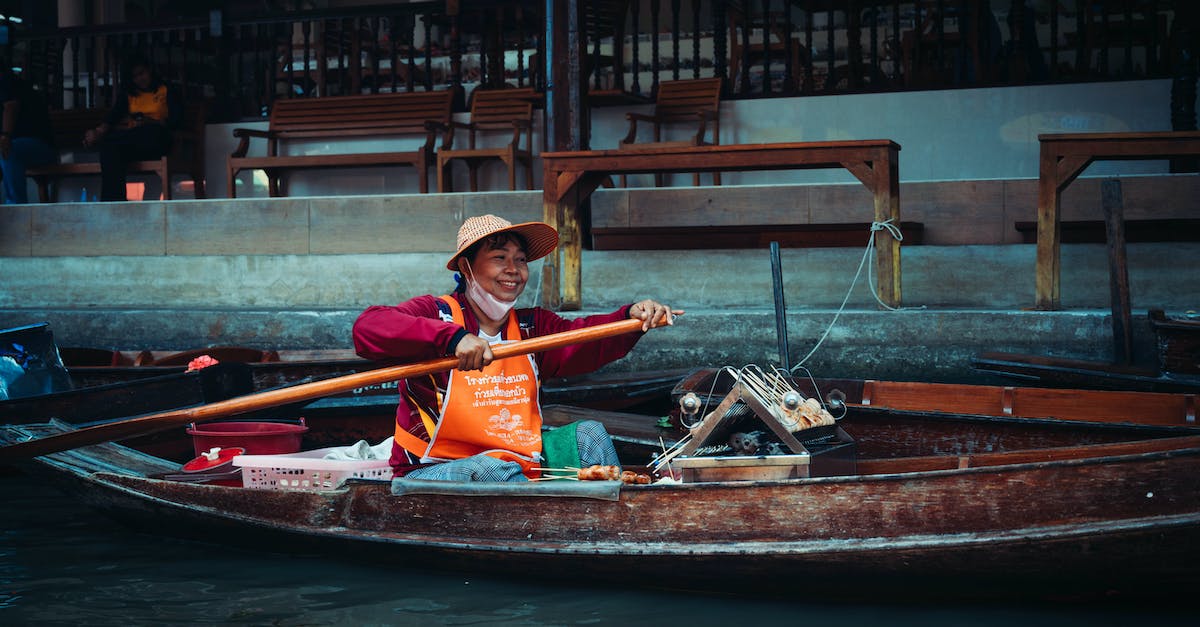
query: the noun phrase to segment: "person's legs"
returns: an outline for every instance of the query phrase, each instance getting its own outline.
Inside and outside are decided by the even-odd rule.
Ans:
[[[480,481],[497,482],[526,481],[520,465],[514,462],[508,462],[482,454],[458,460],[434,464],[420,468],[406,474],[405,478],[452,481]]]
[[[29,137],[18,137],[13,139],[8,157],[0,162],[0,166],[3,170],[3,183],[5,202],[9,204],[23,204],[28,202],[26,174],[26,168],[45,165],[54,161],[56,157],[53,148],[42,139]]]
[[[101,201],[126,201],[126,172],[125,143],[122,136],[110,134],[101,141],[99,150],[101,169]]]
[[[111,132],[102,141],[100,147],[101,179],[101,201],[126,201],[126,179],[128,162],[161,158],[165,154],[169,146],[169,136],[165,128],[157,125],[147,125]]]
[[[590,420],[585,420],[576,423],[576,431],[581,467],[586,467],[594,465],[621,465],[611,439],[601,422]]]

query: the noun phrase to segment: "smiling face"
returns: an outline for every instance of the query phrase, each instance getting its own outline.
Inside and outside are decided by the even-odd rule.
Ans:
[[[503,301],[514,301],[523,292],[529,276],[525,248],[518,237],[502,234],[495,237],[490,237],[482,241],[473,255],[469,256],[465,254],[459,258],[459,268],[463,276],[472,276],[483,290]]]

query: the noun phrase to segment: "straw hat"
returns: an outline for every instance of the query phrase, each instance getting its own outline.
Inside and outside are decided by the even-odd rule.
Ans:
[[[469,218],[461,225],[457,238],[457,250],[447,263],[447,270],[457,270],[456,261],[463,252],[477,242],[491,235],[506,232],[517,233],[525,239],[527,260],[532,261],[547,256],[557,247],[558,235],[554,228],[542,222],[527,222],[514,225],[509,221],[494,215],[488,214]]]

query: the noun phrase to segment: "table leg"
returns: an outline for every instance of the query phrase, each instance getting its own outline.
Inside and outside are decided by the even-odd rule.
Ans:
[[[559,307],[561,302],[560,279],[560,265],[559,258],[561,254],[561,247],[556,249],[544,258],[542,264],[541,299],[541,307],[556,311]],[[558,203],[545,201],[543,205],[543,221],[559,231],[559,219],[560,209]]]
[[[565,190],[562,200],[553,200],[558,195],[557,178],[548,173],[544,185],[543,208],[543,221],[558,231],[559,243],[555,251],[543,260],[542,277],[541,306],[556,311],[572,311],[581,309],[582,227],[579,216],[579,199],[581,194],[578,186],[573,184]]]
[[[1037,251],[1035,272],[1036,284],[1036,310],[1060,310],[1060,250],[1061,224],[1058,210],[1061,197],[1061,189],[1058,176],[1058,160],[1043,146],[1040,153],[1039,168],[1038,201]]]
[[[891,307],[899,307],[901,303],[901,242],[886,230],[875,231],[876,263],[876,271],[879,282],[878,288],[880,300]],[[884,222],[890,219],[892,224],[899,228],[900,217],[898,160],[890,153],[886,158],[875,164],[876,178],[874,187],[875,221]]]
[[[559,311],[576,311],[581,309],[582,271],[582,223],[580,213],[580,200],[583,195],[578,186],[574,186],[559,205],[559,227],[560,291],[561,299],[559,305]]]

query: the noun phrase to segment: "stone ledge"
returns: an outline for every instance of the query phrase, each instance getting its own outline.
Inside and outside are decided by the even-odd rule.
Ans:
[[[333,254],[451,252],[456,229],[465,216],[494,212],[516,222],[542,219],[541,191],[446,194],[193,200],[0,206],[0,258],[25,256]],[[760,225],[813,225],[870,222],[872,202],[860,185],[790,185],[601,189],[592,196],[592,226],[599,229],[679,228]],[[1036,179],[993,181],[914,182],[901,184],[901,216],[904,221],[923,224],[922,240],[925,245],[972,245],[1015,244],[1023,241],[1014,223],[1036,219]],[[1124,177],[1125,215],[1130,220],[1188,218],[1200,211],[1200,176]],[[1101,220],[1099,179],[1080,179],[1063,194],[1063,220]]]
[[[1109,312],[1100,310],[1057,312],[931,309],[895,312],[854,310],[843,312],[832,332],[805,366],[816,376],[1009,384],[1013,381],[973,371],[969,361],[980,353],[991,351],[1023,352],[1089,360],[1111,360],[1112,348]],[[281,350],[347,349],[351,347],[350,330],[359,310],[181,310],[30,309],[0,309],[0,329],[48,320],[58,345],[119,349],[182,350],[222,344]],[[675,327],[649,332],[629,356],[605,368],[610,371],[634,371],[709,366],[779,363],[773,310],[694,310],[683,316]],[[787,319],[792,364],[808,354],[833,320],[835,310],[790,312]],[[1135,346],[1146,352],[1153,348],[1153,338],[1143,313],[1135,318]],[[1154,354],[1135,354],[1138,363],[1154,363]]]

